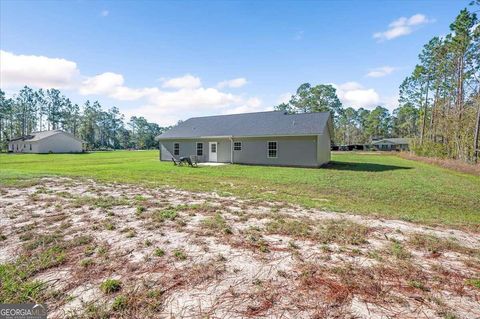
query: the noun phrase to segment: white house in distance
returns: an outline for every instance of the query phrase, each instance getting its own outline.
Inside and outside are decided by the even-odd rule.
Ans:
[[[384,139],[373,140],[372,143],[372,147],[377,150],[384,151],[408,151],[409,149],[409,140],[406,138],[382,138]]]
[[[79,153],[83,151],[83,141],[71,134],[60,130],[52,130],[46,131],[33,132],[24,136],[11,139],[8,144],[8,148],[9,152],[20,153]]]

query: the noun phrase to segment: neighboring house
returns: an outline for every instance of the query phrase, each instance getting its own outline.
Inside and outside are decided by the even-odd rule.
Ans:
[[[333,125],[330,113],[326,112],[295,114],[287,114],[281,111],[263,112],[190,118],[157,137],[160,143],[161,160],[169,160],[186,156],[197,156],[198,162],[216,162],[263,165],[318,167],[330,161],[330,147],[333,134]]]
[[[8,147],[8,152],[23,153],[78,153],[83,151],[83,141],[68,133],[61,130],[51,130],[49,131],[45,131],[33,132],[27,135],[9,140]]]
[[[377,150],[384,151],[404,151],[409,150],[409,143],[408,139],[404,138],[384,138],[386,139],[381,139],[372,141],[372,147]]]

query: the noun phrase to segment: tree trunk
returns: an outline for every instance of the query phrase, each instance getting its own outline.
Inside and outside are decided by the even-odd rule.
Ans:
[[[477,97],[477,111],[476,124],[474,138],[474,163],[478,163],[480,152],[479,138],[480,132],[480,88]]]
[[[436,122],[435,124],[436,118],[436,114],[438,105],[439,87],[437,86],[436,90],[432,107],[431,117],[430,124],[430,139],[434,142],[436,142],[436,128],[435,130]]]
[[[42,131],[42,113],[41,108],[38,115],[39,121],[38,131]]]
[[[427,77],[426,88],[425,101],[424,106],[424,110],[422,127],[420,139],[420,144],[423,145],[424,136],[425,132],[426,124],[427,113],[428,103],[429,85],[429,77]]]
[[[0,117],[0,153],[3,149],[3,128],[2,124],[3,122],[3,118]]]
[[[460,133],[462,125],[461,120],[462,122],[463,104],[463,66],[464,62],[463,60],[463,56],[459,57],[458,75],[457,88],[456,105],[458,116],[456,131],[457,156],[458,158],[462,159],[461,134]]]

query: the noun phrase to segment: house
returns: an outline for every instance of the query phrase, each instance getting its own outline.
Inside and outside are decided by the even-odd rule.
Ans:
[[[318,167],[330,161],[330,147],[333,134],[333,125],[330,113],[326,112],[295,114],[287,114],[281,111],[251,113],[190,118],[167,131],[157,137],[160,144],[160,159],[165,161],[186,156],[197,156],[198,162],[216,162],[261,165],[294,166],[305,167]]]
[[[33,132],[27,135],[11,139],[8,143],[8,151],[18,153],[78,153],[83,151],[83,141],[68,133],[61,130],[50,130],[48,131],[43,131]]]
[[[371,144],[372,144],[372,148],[377,150],[384,151],[405,151],[409,150],[409,143],[408,139],[404,138],[385,138],[383,139],[373,140]]]

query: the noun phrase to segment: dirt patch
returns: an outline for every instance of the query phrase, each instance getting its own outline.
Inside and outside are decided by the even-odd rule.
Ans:
[[[474,318],[480,316],[480,234],[457,230],[427,227],[402,221],[377,219],[354,215],[325,212],[282,203],[269,203],[219,196],[213,193],[194,193],[172,189],[156,189],[58,178],[41,180],[38,185],[21,188],[2,188],[0,200],[0,255],[2,287],[0,302],[42,301],[48,304],[53,317],[192,317],[216,317],[359,318],[391,317],[400,318]]]

